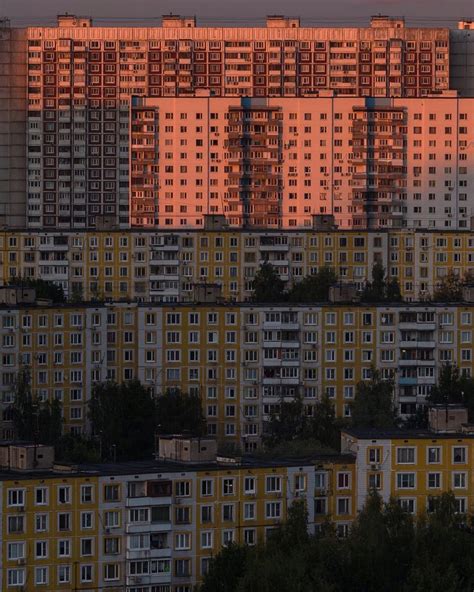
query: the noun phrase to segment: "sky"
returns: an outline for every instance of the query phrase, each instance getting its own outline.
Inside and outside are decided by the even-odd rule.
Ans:
[[[0,0],[0,16],[8,16],[15,25],[38,24],[48,24],[57,14],[66,12],[95,17],[101,20],[96,24],[103,24],[101,17],[112,17],[116,25],[120,19],[131,19],[157,17],[168,13],[188,15],[196,15],[200,24],[226,25],[235,24],[261,24],[264,16],[268,14],[284,14],[290,16],[301,16],[303,25],[308,18],[308,25],[352,24],[357,27],[366,24],[370,15],[380,13],[395,16],[405,15],[408,23],[414,25],[423,25],[442,26],[444,21],[451,24],[460,18],[470,17],[474,19],[474,0],[290,0],[206,0]]]

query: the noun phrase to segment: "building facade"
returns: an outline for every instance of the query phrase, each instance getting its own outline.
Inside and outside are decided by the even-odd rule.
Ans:
[[[2,502],[2,553],[1,558],[2,590],[47,591],[104,589],[113,592],[190,592],[206,572],[210,561],[223,546],[236,542],[254,545],[266,539],[287,516],[288,509],[295,500],[303,500],[307,508],[310,532],[331,516],[340,535],[345,535],[355,515],[354,482],[354,459],[351,455],[316,456],[313,461],[260,461],[253,459],[223,459],[206,463],[188,464],[181,462],[151,461],[74,467],[54,466],[49,470],[24,473],[12,470],[0,472],[0,490]]]
[[[88,402],[93,385],[108,380],[120,382],[137,378],[156,395],[175,388],[200,396],[209,435],[252,451],[260,444],[267,422],[278,409],[280,401],[301,397],[308,415],[312,415],[315,404],[325,394],[334,403],[337,416],[350,417],[357,382],[370,378],[374,364],[385,378],[393,378],[398,411],[404,416],[412,415],[425,400],[445,363],[456,364],[464,375],[473,375],[473,304],[325,305],[145,305],[122,303],[98,304],[45,307],[38,305],[3,306],[0,310],[2,425],[4,439],[12,438],[11,405],[19,372],[26,371],[34,395],[41,401],[58,399],[62,402],[65,430],[77,433],[88,432]]]
[[[458,513],[470,513],[474,499],[474,493],[470,476],[472,472],[473,458],[473,433],[435,433],[426,431],[350,429],[341,436],[342,452],[353,453],[356,459],[356,502],[358,511],[363,507],[368,491],[374,489],[378,491],[386,503],[391,498],[397,498],[404,509],[414,514],[430,510],[434,499],[444,491],[452,491],[455,496]]]
[[[460,277],[474,274],[474,237],[471,232],[391,230],[377,232],[332,230],[232,231],[222,225],[219,230],[185,231],[112,231],[68,232],[10,231],[0,232],[0,283],[4,285],[12,280],[21,283],[21,278],[43,279],[61,285],[69,299],[105,301],[174,302],[201,302],[195,288],[198,283],[212,284],[217,287],[219,298],[226,302],[251,300],[255,274],[264,261],[270,262],[288,287],[325,266],[333,268],[342,283],[352,283],[361,289],[371,277],[373,265],[379,261],[385,268],[388,278],[398,280],[403,298],[407,301],[428,300],[451,270]]]
[[[244,28],[197,27],[194,19],[164,16],[161,27],[95,27],[90,20],[67,15],[58,18],[58,26],[11,29],[4,23],[6,88],[3,105],[5,114],[14,105],[18,113],[9,125],[2,139],[3,150],[13,159],[25,154],[24,168],[15,160],[5,184],[4,203],[9,204],[8,191],[19,191],[23,181],[26,197],[14,202],[25,207],[5,207],[2,216],[5,224],[35,228],[84,228],[108,226],[156,225],[159,212],[149,198],[156,186],[156,179],[142,187],[139,171],[135,171],[133,154],[141,147],[130,142],[134,126],[130,119],[131,98],[194,97],[203,92],[215,97],[260,97],[300,97],[321,96],[328,92],[345,97],[424,97],[449,90],[449,28],[407,28],[402,18],[374,17],[367,28],[327,28],[301,27],[298,19],[270,17],[266,27]],[[258,181],[262,172],[257,164],[245,173],[248,198],[256,200],[257,211],[245,212],[240,199],[231,198],[232,218],[246,214],[250,221],[259,222],[280,214],[281,204],[271,203],[281,191],[280,166],[281,154],[272,163],[274,187],[263,191]],[[145,157],[152,171],[156,154],[147,149]],[[234,195],[241,189],[234,175],[229,192]],[[190,206],[187,225],[197,212]],[[237,112],[233,127],[238,128],[241,117]],[[21,84],[20,68],[28,72]],[[387,213],[384,209],[377,218],[384,220]],[[145,122],[150,132],[155,123]],[[242,159],[236,150],[233,159]],[[180,204],[174,203],[177,215]]]
[[[435,229],[467,229],[471,227],[474,148],[473,135],[469,122],[474,116],[474,99],[457,98],[456,93],[448,92],[436,97],[403,99],[332,96],[313,98],[236,98],[210,97],[133,99],[132,106],[130,204],[132,226],[173,227],[203,227],[205,215],[223,215],[231,228],[311,228],[314,215],[331,215],[340,228],[370,228],[401,227]]]
[[[21,470],[13,466],[0,470],[0,496],[2,507],[2,544],[0,560],[2,590],[48,591],[105,589],[114,592],[191,592],[207,571],[211,559],[225,546],[233,542],[255,545],[267,539],[278,525],[287,519],[288,510],[295,501],[302,501],[307,508],[309,533],[315,533],[330,520],[339,536],[345,536],[371,491],[378,491],[385,503],[394,498],[407,513],[416,515],[432,509],[437,497],[447,491],[453,491],[458,514],[470,514],[474,509],[474,495],[471,478],[474,449],[472,434],[459,432],[443,433],[415,430],[349,430],[341,433],[342,454],[327,455],[315,453],[311,459],[265,460],[250,457],[234,458],[215,457],[208,461],[155,460],[73,466],[54,464],[48,468]]]

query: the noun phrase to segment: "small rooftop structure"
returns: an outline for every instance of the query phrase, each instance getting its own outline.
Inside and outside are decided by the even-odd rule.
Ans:
[[[178,15],[168,14],[170,15],[162,15],[162,27],[167,28],[192,28],[196,27],[196,17],[185,17]]]
[[[357,300],[357,286],[352,283],[339,283],[329,288],[329,301],[332,303],[342,303],[353,302]]]
[[[23,304],[34,304],[36,300],[36,290],[33,288],[24,287],[20,286],[0,286],[0,304],[12,305]]]
[[[217,442],[214,438],[202,437],[204,438],[175,434],[177,435],[161,436],[158,437],[158,451],[157,460],[164,460],[193,463],[210,462],[215,462],[217,455]]]
[[[300,27],[300,21],[299,17],[288,17],[281,15],[268,15],[266,20],[266,24],[267,28],[296,28]]]
[[[40,471],[52,469],[54,462],[54,447],[40,444],[36,444],[28,442],[11,442],[0,446],[0,468],[5,470],[26,471]]]
[[[57,23],[58,27],[92,27],[92,19],[89,17],[79,17],[75,15],[71,15],[67,13],[63,14],[57,14]]]
[[[467,408],[462,405],[449,404],[447,405],[433,405],[428,408],[428,415],[429,429],[435,433],[457,433],[465,431],[470,431],[468,427],[468,413]]]
[[[196,303],[204,304],[209,304],[221,302],[223,298],[222,295],[222,285],[215,283],[210,283],[202,282],[193,284],[193,301]]]
[[[374,15],[371,17],[370,24],[371,28],[386,28],[388,27],[393,28],[405,28],[405,19],[402,17],[392,17],[385,15],[378,14],[380,15]]]

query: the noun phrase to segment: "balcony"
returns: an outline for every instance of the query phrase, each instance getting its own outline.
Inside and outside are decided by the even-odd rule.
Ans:
[[[126,523],[125,530],[127,534],[155,533],[158,532],[170,532],[172,529],[172,522],[156,522],[152,523],[148,522],[138,522],[134,523]]]
[[[418,348],[434,349],[436,346],[436,342],[433,340],[426,341],[420,340],[412,340],[408,341],[400,341],[399,345],[401,349]]]
[[[159,558],[170,558],[173,550],[169,547],[158,549],[149,549],[131,550],[127,549],[126,554],[126,560],[143,560]]]
[[[413,386],[418,384],[418,380],[417,377],[400,377],[397,383],[401,386]]]

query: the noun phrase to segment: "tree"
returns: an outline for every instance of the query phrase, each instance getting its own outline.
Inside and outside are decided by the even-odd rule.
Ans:
[[[295,284],[288,292],[288,299],[293,302],[325,302],[329,300],[329,290],[337,281],[338,277],[334,269],[327,266],[323,266],[314,274],[305,276],[301,281]]]
[[[153,453],[156,427],[156,408],[154,399],[148,390],[137,380],[133,380],[120,384],[109,382],[94,385],[89,403],[89,418],[91,422],[92,432],[99,442],[103,460],[114,458],[121,459],[135,459],[146,458]]]
[[[36,290],[36,299],[45,299],[52,300],[53,303],[63,303],[67,301],[62,287],[54,282],[41,279],[37,279],[26,277],[16,277],[9,280],[8,285],[10,286],[20,288],[32,288]]]
[[[327,395],[324,395],[318,403],[314,406],[313,415],[310,424],[312,437],[319,441],[324,446],[335,449],[339,449],[340,443],[340,432],[338,428],[338,423],[335,416],[335,409],[333,404]]]
[[[255,302],[281,302],[285,300],[284,283],[279,276],[272,264],[268,262],[264,262],[256,273],[253,283],[253,293],[252,300]]]
[[[42,402],[32,395],[31,386],[30,374],[27,369],[23,369],[18,373],[15,390],[15,399],[10,409],[10,414],[14,424],[16,436],[19,439],[49,445],[55,445],[61,437],[62,431],[62,410],[60,402],[56,399],[51,402]]]
[[[463,300],[463,290],[464,282],[461,277],[450,270],[448,273],[438,285],[434,291],[433,298],[434,302],[459,302]]]
[[[179,389],[168,389],[165,394],[158,397],[156,401],[158,429],[161,434],[176,434],[185,432],[195,436],[203,436],[206,432],[206,424],[203,413],[201,401],[199,396],[181,392]]]
[[[352,408],[352,421],[354,426],[361,427],[374,427],[381,428],[392,427],[397,424],[397,416],[395,407],[393,403],[393,380],[382,379],[379,371],[373,368],[370,380],[359,382],[356,387],[356,392],[354,402]]]
[[[445,364],[441,369],[437,383],[432,389],[426,400],[431,404],[437,405],[462,404],[467,408],[470,422],[474,420],[474,378],[462,375],[458,367],[450,364]]]
[[[242,575],[245,571],[250,554],[253,553],[252,548],[236,543],[232,543],[222,549],[211,563],[208,571],[198,592],[236,592]]]
[[[266,426],[266,433],[264,437],[265,444],[271,448],[283,442],[300,439],[308,436],[308,419],[304,412],[304,407],[301,397],[297,397],[291,401],[286,401],[282,398],[279,404],[278,411],[271,414],[270,420]]]
[[[380,262],[376,262],[372,269],[372,281],[366,283],[361,299],[363,302],[398,302],[402,300],[400,288],[398,280],[395,278],[388,280],[385,276],[385,270],[383,266]]]
[[[456,500],[452,494],[443,494],[433,503],[430,514],[423,514],[417,519],[402,509],[398,500],[394,498],[385,503],[375,491],[369,495],[346,538],[337,537],[334,527],[327,522],[316,535],[309,534],[306,507],[301,501],[289,507],[287,521],[281,524],[262,542],[253,547],[234,544],[224,549],[211,561],[209,571],[204,580],[201,592],[316,592],[426,592],[471,592],[474,582],[474,537],[472,531],[464,526],[467,517],[456,514]]]

